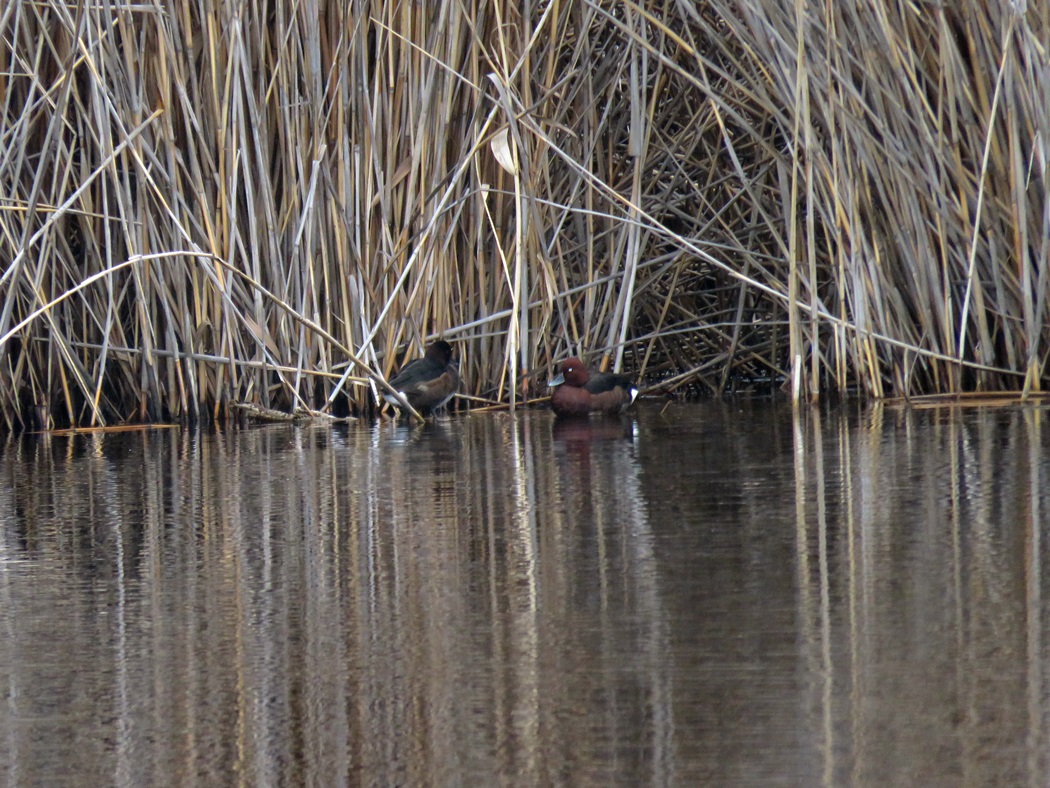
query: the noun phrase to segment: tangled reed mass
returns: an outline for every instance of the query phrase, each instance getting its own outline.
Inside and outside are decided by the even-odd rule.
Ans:
[[[383,377],[439,334],[455,345],[468,402],[519,403],[537,394],[556,360],[578,354],[666,391],[716,391],[790,383],[801,398],[858,391],[874,397],[960,391],[1038,390],[1046,380],[1048,263],[1047,142],[1050,138],[1050,4],[967,1],[944,5],[753,2],[466,1],[450,3],[320,2],[71,4],[14,0],[0,11],[0,405],[3,429],[222,416],[234,402],[359,413],[374,409]]]

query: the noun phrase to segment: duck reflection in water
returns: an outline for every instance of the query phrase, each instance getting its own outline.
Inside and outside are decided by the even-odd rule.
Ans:
[[[595,420],[573,419],[557,419],[553,426],[553,437],[560,443],[572,448],[589,447],[594,443],[605,443],[621,441],[633,442],[636,437],[637,425],[629,416],[619,419],[601,419]]]
[[[437,340],[428,347],[423,358],[416,359],[405,365],[395,377],[389,381],[390,385],[402,395],[414,409],[424,416],[430,415],[434,411],[449,402],[458,387],[460,379],[451,346],[446,340]],[[397,407],[401,407],[396,397],[389,393],[384,393],[384,400]]]
[[[549,382],[548,386],[554,388],[551,398],[551,405],[556,415],[564,417],[597,414],[609,415],[622,413],[636,400],[638,389],[627,376],[612,373],[590,372],[579,357],[572,357],[561,362],[559,374]]]

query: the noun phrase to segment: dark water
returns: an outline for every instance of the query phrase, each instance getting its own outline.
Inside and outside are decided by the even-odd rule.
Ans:
[[[12,440],[0,453],[0,783],[14,785],[280,784],[447,785],[1043,785],[1050,771],[1050,592],[1043,594],[1050,469],[1048,412],[1036,408],[806,411],[797,421],[786,406],[735,403],[643,408],[626,420],[562,426],[544,412],[465,416],[426,426],[269,427],[218,435],[176,431]]]

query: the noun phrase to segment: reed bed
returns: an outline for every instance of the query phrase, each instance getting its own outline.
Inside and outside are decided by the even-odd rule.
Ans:
[[[1019,1],[936,5],[564,0],[429,3],[329,0],[220,3],[185,0],[96,4],[11,0],[0,9],[0,396],[4,428],[223,416],[238,401],[283,409],[372,412],[384,377],[439,334],[456,343],[468,402],[517,405],[538,395],[553,362],[571,353],[636,374],[655,389],[721,391],[751,384],[792,384],[796,398],[859,392],[877,397],[977,390],[1039,390],[1045,380],[1048,248],[1047,141],[1050,137],[1050,6]]]

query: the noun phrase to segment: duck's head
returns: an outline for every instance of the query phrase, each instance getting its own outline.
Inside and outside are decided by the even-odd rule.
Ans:
[[[548,387],[554,387],[564,384],[576,387],[582,387],[586,385],[589,379],[589,373],[582,360],[577,357],[571,357],[561,362],[559,374],[549,382]]]
[[[443,366],[447,366],[452,360],[453,351],[451,346],[446,340],[437,340],[428,347],[425,354],[427,358],[439,363]]]

